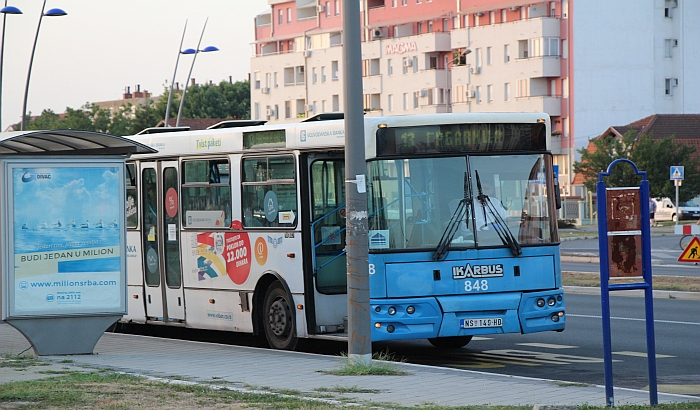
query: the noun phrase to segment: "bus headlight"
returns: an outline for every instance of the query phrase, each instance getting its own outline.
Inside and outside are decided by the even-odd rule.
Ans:
[[[406,312],[409,314],[413,314],[415,311],[415,307],[413,306],[409,306],[406,308]]]
[[[541,308],[545,306],[545,300],[541,298],[539,298],[538,300],[537,298],[536,305]]]
[[[394,315],[396,312],[396,308],[392,306],[388,308],[388,314],[390,315]]]

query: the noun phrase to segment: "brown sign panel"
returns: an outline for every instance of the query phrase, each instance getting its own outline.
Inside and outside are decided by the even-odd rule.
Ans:
[[[626,188],[622,189],[606,189],[607,224],[609,232],[626,231],[637,231],[641,230],[641,209],[640,192],[638,188]]]
[[[617,235],[608,237],[609,263],[609,267],[610,277],[629,277],[642,276],[642,254],[641,235]]]

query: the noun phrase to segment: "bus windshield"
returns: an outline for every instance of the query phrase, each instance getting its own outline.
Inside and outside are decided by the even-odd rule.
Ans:
[[[551,157],[543,154],[518,154],[514,155],[484,155],[375,160],[368,163],[369,185],[369,241],[371,250],[394,250],[401,249],[434,250],[450,227],[452,218],[459,218],[458,226],[449,235],[449,249],[486,247],[507,247],[509,242],[503,237],[504,232],[510,233],[521,246],[557,242],[552,191],[548,187],[548,181],[552,181]]]

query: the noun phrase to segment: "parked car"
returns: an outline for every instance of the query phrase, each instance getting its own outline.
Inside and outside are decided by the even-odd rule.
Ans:
[[[681,202],[681,203],[677,211],[673,201],[669,198],[657,198],[653,200],[656,202],[656,209],[655,220],[658,221],[694,220],[700,219],[700,205],[698,205],[692,201]]]

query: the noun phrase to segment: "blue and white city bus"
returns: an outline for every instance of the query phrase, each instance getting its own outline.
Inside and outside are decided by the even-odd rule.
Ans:
[[[301,123],[266,125],[253,121],[228,121],[206,130],[157,129],[130,138],[159,150],[156,154],[134,155],[127,164],[127,220],[129,307],[124,322],[149,323],[265,335],[271,348],[294,349],[299,338],[343,339],[347,337],[347,275],[345,247],[344,124],[343,119],[324,120],[323,114]],[[475,335],[561,331],[565,326],[564,292],[562,287],[556,212],[559,200],[550,151],[550,120],[546,114],[520,113],[457,113],[364,118],[369,220],[369,262],[372,341],[426,338],[437,347],[462,347]]]

